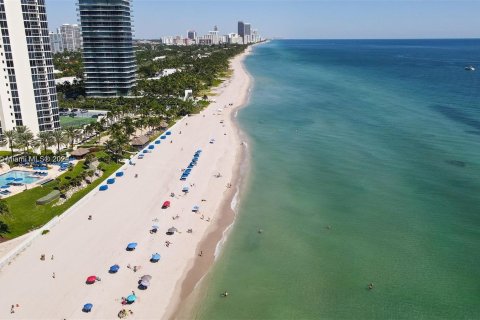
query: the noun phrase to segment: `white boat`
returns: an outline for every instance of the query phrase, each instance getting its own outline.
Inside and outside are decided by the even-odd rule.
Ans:
[[[475,67],[471,65],[467,66],[465,68],[466,71],[475,71]]]

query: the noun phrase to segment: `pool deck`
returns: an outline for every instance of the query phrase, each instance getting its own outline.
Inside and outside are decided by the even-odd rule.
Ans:
[[[60,171],[60,166],[56,165],[51,165],[51,169],[43,171],[48,173],[47,175],[37,177],[40,178],[32,183],[24,184],[20,186],[12,186],[8,189],[11,193],[7,195],[0,195],[1,199],[9,197],[20,193],[26,190],[40,186],[46,182],[54,179],[68,171]],[[18,171],[31,172],[32,174],[39,170],[34,170],[31,168],[21,166],[13,167],[9,167],[4,165],[4,167],[0,171],[0,175],[5,174],[11,171]],[[78,161],[71,161],[72,165],[76,165]]]

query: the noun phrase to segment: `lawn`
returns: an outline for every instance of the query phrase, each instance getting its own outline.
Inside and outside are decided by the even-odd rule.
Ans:
[[[58,183],[57,181],[53,181],[43,186],[34,188],[23,192],[19,194],[5,199],[10,209],[10,213],[0,219],[2,221],[7,224],[10,232],[0,235],[7,239],[12,239],[42,226],[56,216],[60,215],[78,201],[89,192],[102,183],[105,179],[116,171],[122,164],[111,163],[103,164],[105,171],[102,176],[87,187],[76,193],[63,204],[59,206],[52,206],[56,201],[46,205],[37,205],[36,200],[49,194],[55,188]],[[73,178],[82,172],[83,161],[74,166],[73,171],[68,171],[59,178],[63,180],[68,176]]]
[[[98,119],[87,117],[77,117],[61,116],[60,119],[60,123],[61,127],[78,127],[92,123],[96,122],[97,120]]]

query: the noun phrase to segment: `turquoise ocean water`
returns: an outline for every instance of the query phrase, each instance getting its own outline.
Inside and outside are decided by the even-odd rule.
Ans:
[[[202,319],[480,319],[480,40],[328,41],[285,41],[258,46],[245,63],[255,82],[250,105],[239,113],[240,124],[249,137],[252,156],[250,184],[240,203],[238,218],[221,257],[209,277],[204,299],[197,306],[195,316]],[[464,67],[470,64],[478,65],[477,72],[464,71]],[[227,299],[219,296],[225,289],[231,293]],[[374,289],[369,291],[367,285],[374,282]]]

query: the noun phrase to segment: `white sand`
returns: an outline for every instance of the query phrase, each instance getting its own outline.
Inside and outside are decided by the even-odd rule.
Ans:
[[[130,309],[135,313],[127,319],[159,319],[164,317],[180,280],[196,260],[215,254],[209,250],[203,251],[203,257],[197,256],[202,249],[197,246],[218,217],[220,205],[227,191],[226,187],[235,171],[236,158],[241,148],[237,131],[231,119],[231,113],[247,100],[250,81],[241,64],[244,55],[235,58],[232,62],[234,74],[215,98],[216,102],[200,114],[184,119],[172,129],[172,136],[165,140],[142,160],[136,160],[136,166],[129,166],[122,177],[105,192],[99,192],[78,207],[47,234],[38,238],[9,265],[0,270],[0,319],[114,319],[122,308]],[[187,166],[198,148],[203,150],[199,162],[186,182],[180,181],[181,169]],[[146,274],[153,275],[150,288],[144,291],[137,289],[139,277]],[[121,305],[120,298],[131,294],[134,289],[138,301],[125,307]],[[85,285],[85,279],[91,275],[99,276],[102,280],[92,285]],[[119,264],[121,268],[117,274],[108,274],[108,268],[114,264]],[[181,232],[169,237],[164,233],[173,225]],[[157,263],[148,262],[154,252],[161,253],[161,260]],[[85,303],[93,303],[92,313],[83,313],[81,309]],[[138,242],[138,248],[128,253],[125,249],[129,242]],[[182,186],[195,184],[186,196],[181,195]],[[160,226],[159,232],[153,235],[148,232],[154,223]],[[136,273],[127,268],[127,264],[143,266]],[[171,200],[171,207],[164,210],[160,207],[165,200]],[[191,211],[192,205],[200,205],[200,213],[196,214]],[[9,312],[11,304],[20,304],[13,315]],[[165,240],[172,241],[170,248],[165,246]],[[40,261],[41,254],[46,254],[46,261]],[[214,144],[208,144],[211,137],[216,140]],[[181,217],[175,221],[171,218],[177,214]],[[88,215],[93,215],[93,219],[89,222]],[[194,233],[185,232],[191,227]],[[175,198],[170,197],[171,192],[176,194]],[[216,178],[218,171],[223,177]],[[208,216],[212,221],[206,222]],[[53,253],[54,260],[49,259]]]

